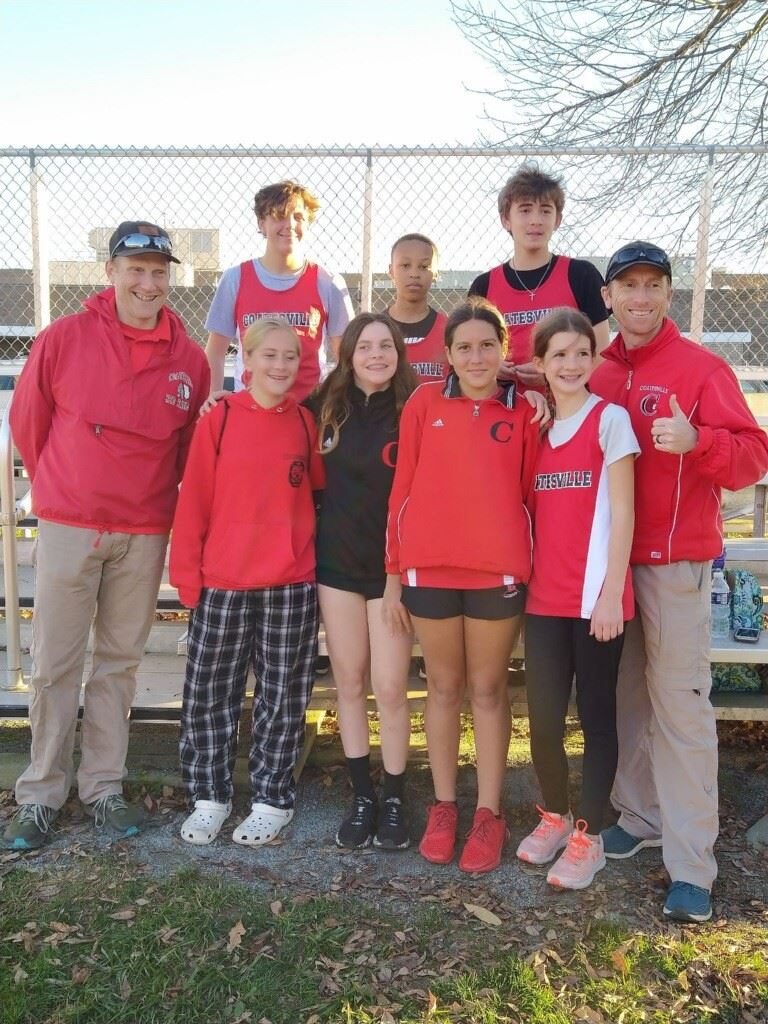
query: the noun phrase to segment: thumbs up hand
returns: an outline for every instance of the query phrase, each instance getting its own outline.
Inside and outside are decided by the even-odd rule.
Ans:
[[[693,451],[698,441],[698,432],[689,422],[679,405],[675,394],[671,394],[669,401],[672,416],[655,418],[650,429],[656,450],[678,455]]]

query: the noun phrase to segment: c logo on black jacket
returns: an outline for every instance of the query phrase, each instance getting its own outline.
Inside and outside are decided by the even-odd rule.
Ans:
[[[511,439],[514,425],[507,421],[497,421],[490,426],[490,435],[494,441],[501,443],[508,443]]]
[[[381,457],[384,464],[388,467],[394,469],[396,465],[398,445],[398,441],[388,442],[382,449]]]

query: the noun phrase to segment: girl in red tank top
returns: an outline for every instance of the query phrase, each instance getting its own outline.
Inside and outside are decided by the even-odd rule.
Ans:
[[[634,522],[634,455],[640,450],[625,410],[591,395],[587,387],[597,347],[591,322],[578,311],[563,309],[543,319],[534,332],[534,365],[544,376],[554,418],[540,449],[528,502],[534,529],[533,567],[526,609],[526,668],[532,757],[543,795],[540,824],[519,845],[516,856],[527,863],[546,864],[565,848],[547,875],[548,883],[560,888],[584,889],[606,864],[601,838],[602,812],[609,798],[617,763],[616,707],[615,694],[625,621],[635,614],[628,565]],[[578,709],[585,740],[581,799],[575,822],[568,805],[568,765],[562,740],[574,673],[576,680]]]

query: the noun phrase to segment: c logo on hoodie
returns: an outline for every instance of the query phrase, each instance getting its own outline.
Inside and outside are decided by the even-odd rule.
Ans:
[[[296,459],[291,462],[289,469],[289,483],[292,487],[297,488],[300,486],[304,477],[305,469],[304,461],[300,459]]]

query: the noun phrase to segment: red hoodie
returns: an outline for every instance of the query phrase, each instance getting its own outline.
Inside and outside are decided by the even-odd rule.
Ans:
[[[397,573],[412,568],[448,567],[513,577],[516,581],[527,582],[531,571],[531,527],[523,499],[532,482],[540,427],[530,422],[535,412],[516,392],[513,384],[503,388],[500,397],[477,401],[461,396],[453,373],[446,382],[424,383],[407,400],[401,417],[396,469],[389,504],[386,559],[387,573]]]
[[[659,334],[644,346],[627,350],[620,334],[603,353],[604,361],[591,375],[590,390],[627,409],[642,452],[636,461],[635,528],[631,564],[666,564],[683,560],[702,561],[716,557],[722,550],[722,521],[720,511],[720,489],[738,490],[756,482],[768,471],[768,439],[747,406],[737,380],[726,362],[700,345],[682,337],[675,323],[665,318]],[[669,397],[676,394],[678,404],[698,433],[697,447],[683,456],[656,451],[650,429],[655,418],[672,416]]]
[[[140,371],[133,372],[130,343],[124,336],[115,311],[114,289],[110,288],[86,299],[85,311],[59,319],[38,334],[16,387],[9,419],[14,439],[32,481],[33,510],[40,518],[72,526],[127,533],[162,534],[170,529],[180,480],[199,407],[209,392],[210,374],[203,350],[187,336],[181,319],[165,307],[170,326],[170,343],[161,342]]]
[[[279,405],[268,409],[257,404],[247,390],[224,399],[200,420],[194,435],[173,525],[170,555],[170,580],[178,589],[182,603],[192,608],[197,604],[202,586],[230,590],[249,590],[315,580],[315,512],[312,492],[325,487],[324,465],[318,451],[316,427],[311,413],[288,396]]]

